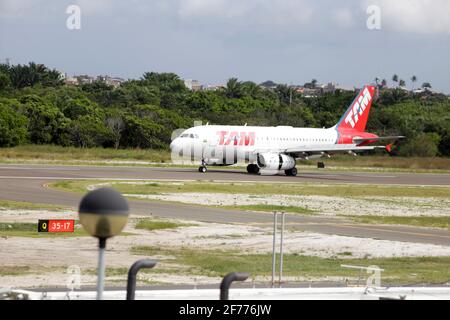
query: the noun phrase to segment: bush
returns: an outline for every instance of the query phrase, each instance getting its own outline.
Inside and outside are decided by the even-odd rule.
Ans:
[[[11,107],[5,104],[0,103],[0,147],[9,147],[18,145],[26,142],[27,138],[27,118],[19,113]]]
[[[401,147],[399,151],[399,155],[406,156],[433,157],[436,156],[438,153],[439,136],[435,133],[422,133],[415,138],[411,140]]]

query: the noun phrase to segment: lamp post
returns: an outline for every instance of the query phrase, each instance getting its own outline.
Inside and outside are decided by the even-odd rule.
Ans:
[[[91,235],[99,239],[98,281],[97,286],[97,300],[101,300],[103,294],[105,271],[104,255],[106,246],[106,240],[109,238],[119,234],[123,229],[128,221],[129,207],[126,199],[118,192],[110,188],[101,188],[90,192],[84,196],[79,205],[79,214],[80,222],[85,230]]]

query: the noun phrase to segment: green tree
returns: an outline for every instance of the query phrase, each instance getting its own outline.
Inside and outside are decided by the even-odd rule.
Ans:
[[[295,97],[295,88],[289,86],[285,84],[281,84],[276,87],[275,91],[278,96],[280,103],[287,104],[292,104],[293,97],[294,99]]]
[[[76,147],[86,148],[98,146],[102,146],[108,136],[108,132],[103,122],[98,117],[90,115],[82,115],[75,120],[71,122],[70,126],[68,130],[72,142]]]
[[[230,78],[227,82],[225,89],[225,93],[228,98],[239,98],[241,97],[243,93],[243,89],[241,81],[240,83],[237,78]]]
[[[438,145],[440,138],[436,133],[423,133],[412,139],[400,148],[399,154],[403,156],[410,156],[429,157],[433,157],[437,155],[438,151]]]
[[[61,74],[56,70],[52,70],[48,69],[45,65],[41,64],[37,64],[31,61],[28,65],[20,65],[20,64],[9,67],[9,74],[11,81],[13,87],[17,89],[23,88],[29,86],[33,86],[37,84],[41,84],[43,86],[58,86],[62,85],[62,81]]]
[[[29,119],[28,128],[29,135],[31,143],[42,144],[58,143],[64,132],[68,127],[70,122],[58,108],[52,105],[48,104],[41,98],[34,95],[28,95],[20,98],[21,106],[21,112]]]
[[[399,81],[399,78],[397,74],[394,74],[392,78],[392,80],[395,84],[396,83]]]
[[[158,88],[162,91],[167,91],[175,93],[178,92],[187,92],[187,89],[183,81],[179,77],[179,76],[173,73],[165,73],[147,72],[143,74],[141,79],[145,85],[149,85],[154,86]]]
[[[242,89],[245,95],[247,95],[253,98],[259,98],[262,90],[260,86],[255,83],[251,81],[247,81],[242,83]]]
[[[25,143],[27,138],[27,125],[28,121],[26,117],[17,112],[11,105],[8,101],[0,101],[0,147],[9,147],[16,146],[20,144]]]
[[[68,99],[62,111],[66,117],[75,120],[83,116],[89,115],[94,116],[100,119],[103,115],[103,111],[98,108],[92,101],[87,98],[78,98],[74,99]]]
[[[416,83],[418,79],[417,78],[414,74],[411,78],[412,86],[412,90],[414,90],[415,83]]]
[[[6,90],[11,85],[11,81],[8,74],[3,72],[0,72],[0,92]]]
[[[124,117],[125,127],[124,134],[122,140],[124,145],[131,147],[138,148],[160,148],[164,146],[162,142],[157,139],[157,135],[162,131],[162,127],[154,122],[148,119],[144,119],[133,115],[127,115]]]

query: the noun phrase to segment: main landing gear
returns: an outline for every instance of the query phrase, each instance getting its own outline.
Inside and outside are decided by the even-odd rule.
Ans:
[[[249,164],[247,167],[247,172],[251,174],[258,174],[259,172],[259,167],[255,164]]]
[[[207,167],[204,165],[200,166],[200,168],[199,166],[198,171],[202,173],[206,173],[207,171]]]
[[[288,176],[296,176],[297,174],[297,170],[294,166],[294,168],[287,170],[285,170],[285,174]]]

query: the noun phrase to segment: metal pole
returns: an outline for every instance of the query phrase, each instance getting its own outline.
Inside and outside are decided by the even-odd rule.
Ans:
[[[273,235],[273,243],[272,262],[272,280],[271,285],[273,289],[274,286],[275,277],[276,261],[276,239],[277,221],[277,212],[274,212],[274,216]]]
[[[279,275],[279,285],[281,289],[282,276],[283,268],[283,237],[285,225],[285,214],[284,211],[281,215],[282,217],[281,225],[280,244],[280,256]]]
[[[156,261],[148,259],[142,259],[144,260],[139,260],[134,263],[130,268],[128,273],[127,290],[126,300],[134,300],[135,298],[136,284],[136,277],[139,270],[143,268],[153,268],[157,263]]]
[[[229,300],[229,289],[233,281],[245,281],[250,275],[247,273],[241,273],[233,272],[228,274],[223,278],[223,279],[220,286],[220,300]]]
[[[104,287],[105,269],[105,264],[104,257],[106,245],[106,239],[104,238],[100,238],[99,241],[99,253],[98,268],[98,272],[97,293],[97,300],[102,300]]]

